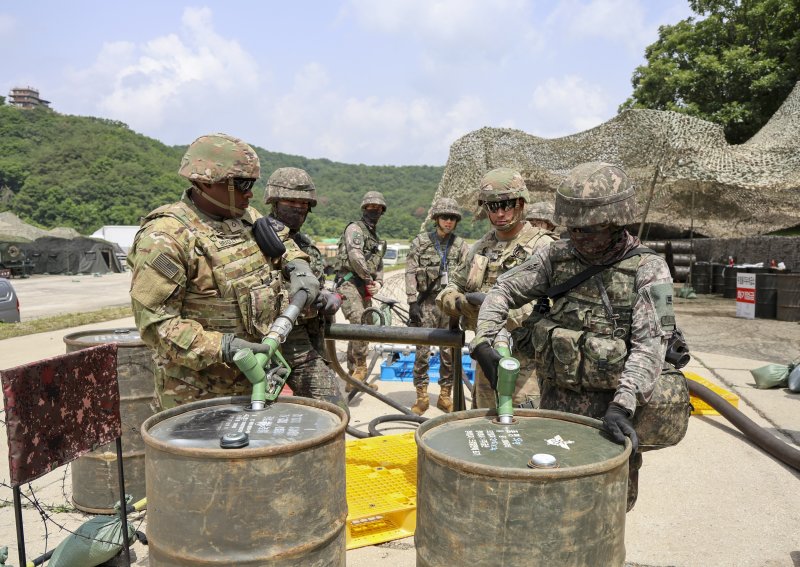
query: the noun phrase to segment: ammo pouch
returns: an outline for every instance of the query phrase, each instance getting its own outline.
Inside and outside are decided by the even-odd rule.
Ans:
[[[639,451],[655,450],[675,445],[685,436],[693,407],[690,402],[690,396],[686,379],[681,371],[670,367],[662,371],[656,383],[650,401],[645,405],[637,407],[632,421],[639,440]]]

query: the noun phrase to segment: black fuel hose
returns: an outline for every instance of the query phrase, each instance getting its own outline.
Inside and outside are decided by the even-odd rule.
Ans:
[[[376,428],[379,424],[387,422],[404,422],[421,424],[428,420],[428,418],[416,415],[383,415],[375,418],[369,422],[368,427],[369,434],[374,437],[384,435]]]
[[[800,450],[794,448],[776,437],[759,426],[723,398],[705,386],[693,380],[687,380],[690,393],[708,404],[716,410],[757,446],[795,470],[800,471]]]

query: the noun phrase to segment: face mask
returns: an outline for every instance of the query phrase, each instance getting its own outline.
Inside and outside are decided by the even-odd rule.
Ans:
[[[298,231],[302,226],[308,214],[308,209],[303,209],[279,203],[276,203],[274,210],[275,217],[286,225],[291,230]]]
[[[602,228],[596,227],[590,227],[569,229],[570,239],[577,250],[584,256],[588,258],[595,258],[603,255],[617,240],[622,231],[612,230],[612,226],[606,226]]]
[[[379,210],[367,210],[365,209],[362,216],[365,222],[373,226],[376,225],[381,216],[382,216],[383,212]]]

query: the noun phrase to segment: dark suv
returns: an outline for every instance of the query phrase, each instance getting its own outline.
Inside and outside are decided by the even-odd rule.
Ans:
[[[5,278],[0,278],[0,322],[5,323],[12,323],[20,321],[20,314],[19,301],[16,293],[9,280]]]

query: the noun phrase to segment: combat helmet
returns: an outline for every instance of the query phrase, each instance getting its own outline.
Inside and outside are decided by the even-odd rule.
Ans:
[[[199,137],[190,145],[182,159],[178,173],[191,181],[197,181],[210,184],[224,181],[231,178],[258,179],[260,175],[260,164],[258,156],[252,148],[240,139],[224,134],[219,133]]]
[[[481,205],[488,202],[493,202],[519,198],[523,199],[526,203],[529,202],[530,198],[524,179],[520,173],[510,168],[496,168],[486,173],[481,180],[478,196],[478,204]]]
[[[455,200],[451,198],[440,198],[434,202],[430,212],[430,218],[434,220],[443,215],[454,215],[459,222],[462,218],[462,214]]]
[[[387,205],[385,200],[383,196],[380,192],[376,191],[368,191],[363,197],[361,204],[361,209],[370,204],[373,204],[382,206],[384,213],[387,209]]]
[[[634,222],[637,211],[634,187],[627,175],[619,166],[601,162],[588,162],[573,168],[557,189],[555,204],[555,223],[571,227],[583,227],[609,223],[620,227]]]
[[[310,175],[303,169],[292,167],[284,167],[276,170],[271,174],[267,182],[267,189],[265,201],[268,204],[276,202],[281,199],[290,199],[304,201],[308,202],[310,207],[316,206],[317,202],[317,196],[314,183]]]
[[[541,201],[532,204],[526,207],[526,220],[544,220],[549,222],[554,225],[556,224],[554,221],[554,214],[555,208],[553,204],[547,201]]]

